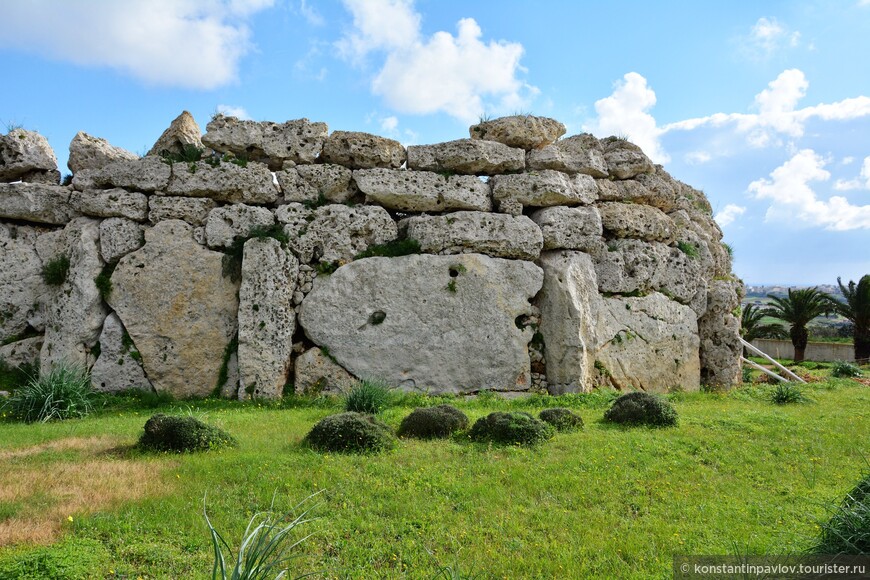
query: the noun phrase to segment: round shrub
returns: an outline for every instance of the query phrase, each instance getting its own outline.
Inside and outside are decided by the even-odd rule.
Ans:
[[[550,408],[542,411],[539,415],[539,419],[551,425],[559,432],[569,432],[583,428],[583,421],[581,417],[572,411],[566,408]]]
[[[849,492],[841,503],[833,508],[830,520],[822,524],[818,542],[812,551],[821,554],[835,554],[862,555],[870,553],[870,474],[868,474]]]
[[[677,413],[673,406],[667,401],[659,397],[643,392],[631,392],[619,397],[605,413],[604,418],[607,421],[623,424],[635,425],[672,426],[677,424]]]
[[[418,408],[404,418],[398,430],[398,436],[403,437],[413,437],[422,439],[445,438],[457,431],[467,429],[469,422],[467,416],[460,410],[448,404],[443,404],[434,407]]]
[[[144,449],[156,451],[190,452],[208,450],[236,444],[236,440],[223,430],[205,423],[191,416],[173,416],[159,413],[152,416],[145,424],[144,431],[139,441],[139,446]]]
[[[316,450],[338,452],[377,452],[390,449],[394,446],[395,441],[390,428],[370,415],[353,412],[346,412],[326,417],[315,425],[306,437],[305,442]]]
[[[490,442],[504,444],[516,444],[533,445],[549,439],[553,436],[554,430],[552,426],[537,419],[525,412],[493,412],[475,422],[470,432],[471,439],[480,442]]]

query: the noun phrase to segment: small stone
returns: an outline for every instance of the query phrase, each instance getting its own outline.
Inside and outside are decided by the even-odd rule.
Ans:
[[[408,147],[408,169],[439,172],[451,172],[475,175],[489,175],[525,170],[525,152],[521,149],[510,147],[501,143],[472,139],[460,139],[439,144]]]
[[[46,138],[38,133],[18,128],[10,130],[8,134],[0,136],[0,181],[5,182],[15,181],[30,175],[36,175],[50,173],[53,177],[57,170],[57,159]],[[52,184],[57,184],[58,180],[54,180]]]
[[[74,174],[87,169],[99,169],[113,162],[126,160],[130,161],[138,159],[138,155],[119,147],[112,146],[107,140],[89,135],[80,131],[75,136],[70,144],[68,166]]]
[[[185,110],[178,117],[174,119],[170,125],[161,135],[146,155],[160,155],[161,153],[182,154],[186,147],[192,147],[198,149],[203,149],[203,144],[201,138],[201,132],[200,128],[191,114]]]
[[[103,189],[120,188],[148,193],[165,190],[169,182],[171,171],[170,165],[159,158],[151,156],[132,160],[121,160],[112,162],[99,169],[86,169],[73,176],[72,186],[79,191],[97,188]]]
[[[104,220],[100,223],[100,254],[106,263],[113,264],[129,253],[137,250],[145,243],[142,225],[128,219],[115,217]]]
[[[489,184],[481,181],[476,177],[455,175],[448,176],[426,171],[412,171],[381,169],[354,170],[353,177],[361,192],[365,194],[367,200],[392,210],[418,212],[437,212],[451,210],[467,210],[490,211],[492,207]]]
[[[321,152],[328,133],[327,124],[318,122],[313,123],[304,118],[283,123],[247,121],[221,115],[217,115],[207,125],[207,132],[201,139],[205,145],[221,153],[230,153],[249,160],[266,163],[274,172],[282,169],[285,161],[291,161],[297,164],[313,164]]]
[[[346,370],[324,354],[322,348],[313,348],[306,351],[296,359],[294,376],[296,393],[311,396],[316,396],[322,394],[337,394],[348,393],[358,380]]]
[[[531,219],[540,227],[543,237],[543,249],[548,250],[562,249],[577,250],[592,253],[602,250],[604,245],[602,236],[603,232],[601,217],[597,208],[593,207],[550,207],[538,210],[531,215]]]
[[[79,214],[72,208],[69,202],[71,191],[67,187],[25,183],[12,183],[8,184],[0,183],[0,218],[10,219],[49,224],[63,225]]]
[[[274,225],[275,217],[269,209],[261,207],[251,206],[243,204],[234,204],[213,209],[208,216],[205,227],[206,243],[211,248],[226,248],[232,245],[236,239],[248,237],[255,228],[268,227]]]
[[[149,210],[148,219],[153,224],[166,220],[175,219],[182,220],[194,226],[204,225],[210,211],[218,206],[214,200],[207,198],[194,198],[174,196],[151,196],[149,200]]]
[[[528,150],[542,147],[552,143],[565,134],[566,128],[562,123],[550,118],[527,115],[514,115],[482,122],[469,128],[470,138],[498,142],[512,147],[516,147]]]
[[[571,176],[558,171],[548,170],[527,173],[496,176],[492,178],[493,198],[498,201],[506,199],[514,200],[527,207],[568,206],[593,203],[597,198],[598,188],[593,178],[584,174],[579,174]]]
[[[399,141],[361,132],[334,131],[325,141],[321,155],[321,160],[326,163],[331,163],[348,167],[352,169],[385,168],[399,169],[404,163],[406,156],[405,149]]]
[[[264,204],[274,203],[278,197],[278,187],[274,183],[272,174],[265,165],[258,163],[248,163],[245,167],[229,162],[221,162],[215,167],[205,160],[190,164],[177,162],[173,164],[173,174],[164,192],[169,195],[192,197],[205,197],[224,202]]]
[[[640,147],[624,139],[616,137],[608,137],[600,141],[604,151],[604,157],[611,177],[621,180],[632,178],[642,173],[655,173],[655,166],[649,158],[645,155]]]
[[[672,219],[659,209],[647,205],[607,202],[598,204],[601,220],[604,230],[613,236],[621,238],[635,238],[650,241],[659,241],[668,243],[674,240],[675,225]]]
[[[590,175],[594,177],[607,177],[608,173],[607,165],[602,147],[596,138],[589,134],[581,134],[566,138],[548,146],[530,152],[528,162],[529,170],[539,170],[550,169],[572,174],[579,173]]]
[[[135,389],[152,392],[154,389],[144,372],[140,363],[141,355],[133,344],[125,344],[124,337],[125,331],[119,318],[115,313],[111,313],[106,319],[99,339],[100,349],[100,354],[90,372],[92,385],[95,391],[115,393]]]
[[[462,211],[438,216],[417,216],[405,219],[402,225],[406,230],[406,236],[419,242],[423,253],[444,254],[478,253],[496,257],[535,261],[539,256],[543,243],[541,231],[529,217],[494,213]]]
[[[334,203],[344,203],[352,197],[355,191],[351,185],[352,171],[343,166],[332,164],[319,164],[315,165],[301,165],[275,173],[285,202],[317,202],[321,195],[327,200]]]
[[[70,205],[76,211],[84,215],[99,217],[121,217],[136,221],[146,221],[148,212],[148,199],[145,194],[138,192],[130,192],[119,188],[108,190],[100,190],[72,191],[70,198]]]

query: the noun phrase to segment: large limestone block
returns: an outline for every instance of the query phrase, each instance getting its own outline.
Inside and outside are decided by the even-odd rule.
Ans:
[[[29,325],[36,326],[34,319],[38,316],[38,302],[47,289],[42,277],[42,263],[37,252],[36,243],[37,231],[32,228],[4,224],[0,224],[0,344],[23,334]]]
[[[583,251],[589,253],[600,252],[604,247],[602,221],[598,209],[594,207],[549,207],[538,210],[531,215],[531,219],[540,227],[543,237],[543,248],[547,250],[562,249]]]
[[[599,188],[599,201],[618,201],[649,205],[658,208],[665,212],[670,212],[677,208],[677,197],[679,190],[679,185],[662,170],[657,169],[657,173],[645,173],[636,175],[634,179],[621,181],[617,180],[597,180]]]
[[[527,173],[496,176],[492,178],[493,198],[498,201],[507,200],[534,207],[569,206],[593,203],[597,198],[598,188],[593,178],[584,174],[569,175],[555,170],[542,170]]]
[[[234,204],[213,209],[209,213],[205,226],[205,235],[207,245],[212,248],[226,248],[232,245],[236,239],[248,237],[257,228],[271,227],[275,222],[275,216],[269,209],[261,207],[242,204]]]
[[[601,140],[605,158],[610,176],[620,180],[629,179],[643,173],[651,173],[655,172],[655,166],[649,158],[645,155],[640,147],[624,139],[616,137],[609,137]]]
[[[70,204],[74,210],[84,215],[99,217],[121,217],[136,221],[146,221],[148,212],[148,199],[145,194],[138,192],[130,192],[119,188],[108,190],[99,190],[73,191],[70,197]]]
[[[54,175],[57,171],[57,159],[46,138],[38,133],[18,128],[10,130],[6,135],[0,136],[0,181],[14,181],[25,178],[30,174],[39,173],[50,173]]]
[[[701,341],[700,348],[701,380],[703,384],[716,389],[727,389],[740,382],[742,346],[740,339],[740,320],[733,314],[739,304],[742,284],[738,281],[726,280],[714,280],[711,284],[707,297],[707,310],[698,320],[699,333]]]
[[[120,188],[148,193],[165,190],[169,182],[171,171],[170,165],[158,157],[149,156],[140,159],[115,161],[106,165],[99,169],[89,169],[83,170],[74,175],[72,182],[73,187],[79,191],[97,188],[103,189]]]
[[[204,160],[192,164],[175,162],[172,166],[172,176],[164,192],[168,195],[190,197],[205,197],[224,202],[264,204],[274,203],[278,197],[278,188],[275,184],[271,173],[265,165],[258,163],[249,163],[244,167],[231,163],[221,163],[214,167]]]
[[[383,380],[404,389],[434,393],[471,392],[482,390],[527,390],[530,385],[530,364],[527,347],[533,333],[530,327],[518,328],[516,318],[533,314],[530,301],[542,285],[542,270],[530,262],[500,259],[474,254],[453,256],[414,255],[395,258],[371,258],[358,260],[341,267],[330,276],[317,278],[313,289],[302,303],[300,322],[308,337],[319,346],[326,347],[339,364],[355,376]]]
[[[194,226],[204,225],[210,211],[217,207],[217,202],[208,198],[194,198],[174,196],[151,196],[149,200],[149,210],[148,219],[153,225],[161,221],[173,219],[182,220]]]
[[[33,337],[24,339],[0,346],[0,360],[11,368],[21,367],[25,365],[35,365],[38,363],[40,351],[43,343],[43,336],[35,336]]]
[[[409,169],[440,172],[451,172],[476,175],[490,175],[523,170],[525,166],[525,152],[521,149],[510,147],[501,143],[474,139],[460,139],[453,141],[430,145],[412,146],[408,148],[407,165]]]
[[[162,153],[178,154],[182,154],[187,147],[193,147],[199,149],[203,148],[200,128],[191,114],[185,110],[179,115],[161,135],[146,155],[158,155]]]
[[[351,170],[340,165],[330,164],[318,164],[314,165],[300,165],[296,167],[286,169],[276,174],[285,202],[317,202],[321,195],[328,201],[334,203],[343,203],[351,198],[355,192],[355,188],[351,186],[352,174]]]
[[[312,123],[307,119],[294,120],[283,123],[246,121],[217,114],[207,125],[207,132],[201,139],[205,145],[221,153],[229,153],[255,161],[260,161],[269,165],[272,170],[280,170],[285,160],[303,164],[314,163],[321,152],[329,130],[325,123],[317,122]]]
[[[669,216],[655,207],[645,205],[610,202],[598,203],[598,207],[604,230],[613,236],[621,238],[635,238],[650,241],[657,241],[668,243],[674,240],[675,225]]]
[[[37,243],[37,250],[44,264],[63,255],[69,259],[69,270],[65,281],[60,286],[49,286],[44,295],[45,336],[40,358],[41,372],[47,372],[56,364],[62,361],[86,367],[93,363],[89,353],[97,341],[107,312],[94,280],[101,272],[104,264],[99,251],[99,221],[82,216],[71,221],[62,231],[41,236]]]
[[[543,245],[543,238],[539,227],[529,217],[481,212],[461,211],[438,216],[416,216],[405,219],[399,226],[405,229],[406,237],[418,241],[423,252],[437,254],[479,253],[494,257],[533,260],[537,259]]]
[[[238,317],[238,359],[240,379],[240,392],[251,398],[281,398],[290,366],[293,333],[296,327],[293,299],[298,271],[298,263],[295,257],[273,238],[254,238],[245,243],[243,256]]]
[[[123,256],[140,248],[144,243],[144,228],[136,222],[123,218],[109,218],[100,222],[100,253],[105,263],[114,264]]]
[[[528,165],[529,170],[539,170],[550,169],[573,174],[578,173],[586,174],[595,177],[605,177],[609,174],[602,147],[596,138],[588,133],[572,136],[542,148],[529,152]]]
[[[335,131],[326,139],[321,156],[323,162],[341,165],[354,169],[364,169],[376,167],[398,169],[405,163],[406,154],[405,149],[399,141],[361,132]]]
[[[146,376],[142,367],[138,360],[141,356],[135,346],[124,342],[125,330],[117,314],[111,312],[105,321],[99,338],[100,348],[100,354],[91,370],[91,384],[96,391],[113,393],[136,389],[151,392],[155,389]]]
[[[313,348],[308,350],[295,359],[294,384],[296,393],[305,395],[340,394],[349,392],[357,381],[350,373],[324,354],[322,348]]]
[[[20,220],[39,223],[63,225],[79,214],[70,206],[69,201],[71,193],[70,189],[65,187],[32,183],[0,183],[0,218]]]
[[[113,146],[105,139],[91,136],[84,132],[79,131],[72,140],[69,147],[69,157],[67,165],[74,174],[87,169],[95,170],[117,161],[129,161],[138,159],[138,155],[119,147]]]
[[[122,258],[112,276],[113,291],[108,301],[120,318],[140,353],[146,374],[158,392],[167,392],[176,397],[207,396],[216,388],[225,348],[235,333],[238,308],[237,285],[221,274],[224,254],[205,249],[193,240],[191,226],[182,221],[168,220],[159,223],[146,232],[146,243],[141,249]]]
[[[423,212],[435,212],[451,210],[466,210],[491,211],[490,185],[473,176],[447,175],[425,171],[409,171],[382,169],[354,170],[353,176],[359,190],[366,195],[366,199],[389,209],[400,211]]]
[[[498,142],[513,147],[521,148],[527,150],[543,147],[552,143],[565,134],[567,128],[560,122],[550,118],[527,115],[514,115],[482,122],[469,128],[470,138]]]

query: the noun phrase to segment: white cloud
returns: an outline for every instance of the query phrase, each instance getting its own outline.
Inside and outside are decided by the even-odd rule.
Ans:
[[[852,164],[855,160],[856,159],[852,156],[847,156],[842,159],[841,164],[844,165],[848,165]],[[870,2],[870,0],[867,1]]]
[[[381,119],[380,122],[380,127],[382,131],[388,134],[393,134],[396,130],[398,126],[399,122],[397,117],[393,116],[389,116]]]
[[[354,29],[336,44],[343,58],[358,64],[372,52],[385,54],[383,65],[374,77],[371,86],[373,93],[382,96],[392,109],[406,113],[421,114],[444,112],[465,122],[473,122],[489,107],[507,110],[526,107],[530,98],[538,90],[523,83],[516,75],[524,70],[519,63],[524,50],[521,44],[502,41],[482,42],[482,31],[475,20],[468,18],[458,21],[456,36],[442,30],[427,38],[422,35],[420,27],[421,18],[410,0],[345,0],[345,4],[353,15]],[[485,103],[483,99],[493,99],[495,103]]]
[[[734,222],[736,218],[746,212],[746,208],[735,204],[727,204],[722,210],[716,213],[714,220],[721,226],[727,226]]]
[[[300,0],[299,11],[309,24],[313,26],[323,26],[325,22],[324,18],[312,7],[308,3],[306,0]]]
[[[684,157],[685,162],[690,165],[698,165],[706,163],[710,161],[712,157],[708,152],[704,151],[696,151],[687,153]]]
[[[251,118],[247,111],[242,107],[231,106],[231,105],[220,104],[216,106],[216,111],[222,115],[235,117],[242,120],[250,120]]]
[[[858,178],[846,181],[842,180],[837,180],[834,185],[834,189],[841,191],[860,189],[870,189],[870,156],[864,158],[864,160]]]
[[[0,46],[34,53],[84,66],[110,67],[150,84],[197,89],[212,89],[236,80],[239,60],[252,49],[245,19],[273,4],[274,0],[126,0],[122,2],[87,0],[29,0],[25,2],[5,3],[3,9],[4,32],[0,37]]]
[[[829,162],[810,149],[805,149],[798,152],[790,159],[770,173],[770,179],[760,179],[752,182],[747,189],[759,199],[768,199],[773,201],[766,214],[766,221],[789,221],[798,220],[810,225],[822,226],[830,230],[842,231],[858,229],[870,229],[870,205],[860,206],[852,205],[846,198],[839,196],[832,196],[827,201],[821,200],[811,186],[812,182],[827,182],[830,178],[830,173],[823,167]]]
[[[791,48],[797,47],[800,42],[800,32],[790,30],[773,18],[761,17],[752,27],[748,35],[740,39],[742,51],[748,57],[759,60],[769,59],[773,54],[786,47]]]

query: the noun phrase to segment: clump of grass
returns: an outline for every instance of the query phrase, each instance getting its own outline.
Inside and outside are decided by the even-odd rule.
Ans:
[[[189,452],[202,451],[236,445],[235,439],[223,430],[207,424],[192,416],[176,416],[159,413],[149,418],[144,427],[144,431],[139,440],[139,445],[142,449],[154,451]]]
[[[471,439],[478,442],[488,442],[501,444],[534,445],[552,438],[554,431],[553,427],[525,412],[494,412],[477,420],[470,431]]]
[[[545,409],[539,413],[539,419],[551,425],[559,432],[569,432],[581,429],[583,428],[583,421],[581,417],[569,409],[560,407],[556,408]]]
[[[657,396],[648,393],[637,391],[620,396],[604,414],[605,421],[628,425],[673,426],[677,424],[677,412],[669,402]]]
[[[68,256],[62,254],[49,261],[43,266],[42,273],[43,278],[46,284],[53,286],[61,286],[67,279],[70,267],[70,261]]]
[[[326,417],[316,424],[304,439],[304,443],[316,450],[322,451],[360,453],[375,453],[393,448],[395,444],[395,439],[389,427],[375,418],[371,415],[354,412],[346,412]]]
[[[449,404],[443,404],[432,407],[418,408],[403,419],[397,433],[399,437],[409,437],[422,439],[445,438],[458,431],[466,429],[469,423],[468,417],[460,410]]]
[[[361,413],[376,414],[388,407],[391,401],[392,394],[389,388],[386,384],[377,381],[369,380],[362,380],[357,383],[345,394],[343,403],[345,411]]]
[[[403,240],[395,240],[382,244],[374,245],[361,252],[354,257],[354,260],[371,257],[397,257],[415,254],[420,254],[421,247],[418,241],[413,239],[405,239]]]
[[[94,280],[100,296],[103,301],[107,301],[110,297],[113,288],[111,278],[117,264],[106,264]]]
[[[3,406],[4,409],[8,409],[13,418],[26,422],[43,422],[88,416],[93,410],[97,394],[92,389],[89,374],[82,368],[73,364],[61,363],[56,365],[46,374],[33,378],[29,382],[12,393]]]
[[[181,152],[173,152],[166,150],[161,151],[159,155],[163,161],[171,165],[176,162],[183,163],[194,163],[201,160],[204,153],[204,149],[191,144],[183,145]]]
[[[336,271],[341,265],[338,261],[331,262],[325,261],[320,261],[315,267],[316,272],[320,275],[330,275]]]
[[[870,472],[845,496],[839,505],[832,506],[830,520],[822,523],[818,542],[810,551],[819,554],[832,554],[865,555],[870,553]]]
[[[806,399],[797,386],[790,383],[778,383],[774,388],[771,397],[772,402],[779,405],[799,403],[804,402]]]
[[[302,202],[303,207],[310,210],[314,210],[318,208],[329,204],[329,200],[326,198],[325,194],[321,191],[315,199],[311,200],[307,200]]]
[[[699,251],[696,245],[692,244],[692,243],[680,241],[677,246],[680,250],[690,258],[697,258],[699,255]]]
[[[841,378],[849,378],[860,377],[862,376],[862,372],[860,368],[854,364],[844,361],[837,361],[832,365],[831,376]]]

